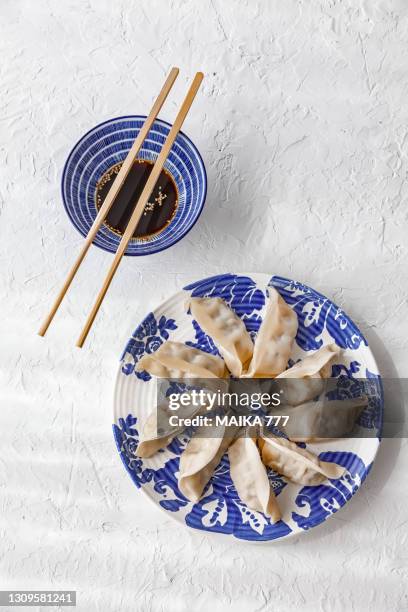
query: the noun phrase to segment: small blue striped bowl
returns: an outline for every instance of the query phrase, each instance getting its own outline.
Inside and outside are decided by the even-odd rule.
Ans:
[[[62,194],[63,202],[71,222],[83,236],[87,235],[97,213],[95,194],[97,183],[107,170],[117,163],[124,160],[145,120],[145,116],[138,115],[114,118],[98,125],[85,134],[74,146],[65,164],[62,179]],[[178,189],[178,207],[173,220],[163,231],[147,240],[132,239],[127,247],[126,255],[146,255],[158,252],[171,246],[183,238],[195,224],[202,211],[206,197],[207,181],[205,166],[198,150],[189,138],[180,131],[165,164],[166,169],[172,176]],[[153,125],[139,152],[138,158],[155,161],[172,126],[163,120],[156,120]],[[116,252],[121,237],[103,224],[94,241],[95,245],[111,252]]]

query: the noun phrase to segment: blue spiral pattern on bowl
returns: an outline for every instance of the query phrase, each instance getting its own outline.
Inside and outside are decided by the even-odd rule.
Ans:
[[[95,195],[98,180],[115,164],[124,160],[145,120],[145,116],[126,116],[112,119],[98,125],[85,134],[73,148],[65,164],[61,185],[63,202],[71,222],[83,236],[87,235],[97,213]],[[170,247],[186,235],[196,222],[203,208],[206,196],[207,180],[204,163],[196,147],[186,135],[180,131],[165,163],[165,168],[172,176],[177,187],[179,199],[178,206],[174,219],[162,232],[146,241],[132,239],[127,247],[126,255],[148,255]],[[138,154],[138,158],[155,161],[170,130],[170,124],[156,119]],[[94,241],[95,245],[111,252],[116,252],[120,239],[119,235],[103,224]]]

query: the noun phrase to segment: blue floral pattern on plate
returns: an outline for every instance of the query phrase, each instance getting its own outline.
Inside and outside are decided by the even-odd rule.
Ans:
[[[286,302],[293,307],[297,314],[299,322],[299,330],[296,338],[297,342],[305,351],[319,349],[323,345],[322,336],[323,332],[327,331],[335,343],[342,348],[358,349],[361,344],[367,345],[366,340],[356,326],[343,311],[326,297],[314,290],[301,283],[290,280],[283,277],[274,276],[269,283],[276,288]]]
[[[205,279],[187,286],[184,293],[178,294],[160,310],[150,313],[136,329],[129,341],[122,356],[119,385],[134,384],[139,385],[150,384],[150,375],[135,371],[135,365],[142,355],[153,351],[170,337],[212,353],[218,352],[212,341],[188,314],[181,316],[176,314],[179,303],[185,301],[186,295],[222,297],[242,319],[254,338],[258,332],[269,286],[274,286],[298,314],[299,330],[296,340],[299,347],[304,351],[314,350],[323,344],[334,341],[346,351],[346,363],[334,364],[331,374],[339,379],[338,387],[332,392],[344,397],[352,397],[362,392],[358,378],[364,375],[373,384],[373,399],[360,418],[360,425],[373,431],[373,438],[362,442],[339,440],[339,446],[345,450],[324,450],[318,454],[321,459],[338,463],[348,469],[341,479],[328,481],[317,487],[302,487],[287,483],[279,474],[269,471],[269,477],[278,499],[282,497],[286,509],[281,521],[273,526],[265,515],[248,509],[239,498],[230,477],[228,457],[224,456],[207,486],[200,501],[195,504],[186,499],[178,489],[177,476],[180,456],[189,440],[189,431],[174,439],[168,448],[157,453],[153,462],[136,457],[135,452],[139,440],[138,417],[117,401],[115,422],[113,426],[115,441],[122,460],[136,486],[143,488],[156,503],[189,526],[197,529],[231,535],[244,540],[268,541],[305,531],[321,523],[345,504],[364,481],[375,457],[382,425],[383,399],[381,392],[381,379],[365,338],[345,313],[326,297],[303,284],[277,276],[224,274]]]
[[[163,342],[169,339],[169,331],[174,330],[178,327],[172,318],[167,319],[163,314],[157,321],[153,313],[149,313],[140,325],[136,329],[130,340],[128,342],[121,358],[123,361],[125,354],[133,358],[122,365],[122,371],[126,376],[134,372],[137,377],[143,380],[148,380],[152,377],[146,372],[139,372],[135,371],[135,366],[137,362],[143,355],[155,352]]]

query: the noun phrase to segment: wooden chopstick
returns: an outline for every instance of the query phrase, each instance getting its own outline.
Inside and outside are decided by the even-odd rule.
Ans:
[[[77,342],[77,347],[82,347],[84,343],[106,293],[123,256],[129,242],[133,235],[145,207],[158,179],[173,144],[196,95],[203,79],[204,74],[198,71],[191,85],[180,109],[153,167],[151,173],[139,198],[119,245],[113,261],[100,291],[79,338]]]
[[[126,178],[140,149],[165,101],[179,73],[179,68],[173,66],[158,96],[155,101],[149,114],[141,128],[112,185],[89,231],[84,244],[63,285],[47,317],[44,321],[38,333],[40,336],[44,336],[60,305],[76,274],[88,250],[108,213]]]

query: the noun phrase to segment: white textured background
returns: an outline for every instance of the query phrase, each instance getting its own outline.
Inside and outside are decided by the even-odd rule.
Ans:
[[[406,487],[407,441],[384,441],[368,482],[348,506],[322,526],[301,537],[263,547],[205,535],[177,525],[137,492],[122,466],[111,435],[111,396],[117,361],[128,335],[146,312],[188,282],[215,273],[237,271],[277,273],[299,279],[324,292],[345,308],[367,335],[385,375],[408,375],[407,265],[408,79],[408,3],[404,0],[284,0],[171,0],[54,0],[0,0],[0,299],[0,428],[0,588],[77,589],[80,612],[292,611],[351,612],[408,610],[408,495]],[[84,350],[73,346],[112,256],[93,249],[45,340],[35,334],[81,242],[62,208],[59,185],[64,160],[75,141],[96,123],[121,114],[146,113],[170,66],[179,65],[182,72],[161,117],[171,122],[193,72],[201,68],[207,76],[184,128],[203,154],[209,177],[208,199],[202,217],[188,237],[168,251],[145,258],[127,258],[121,266]]]

